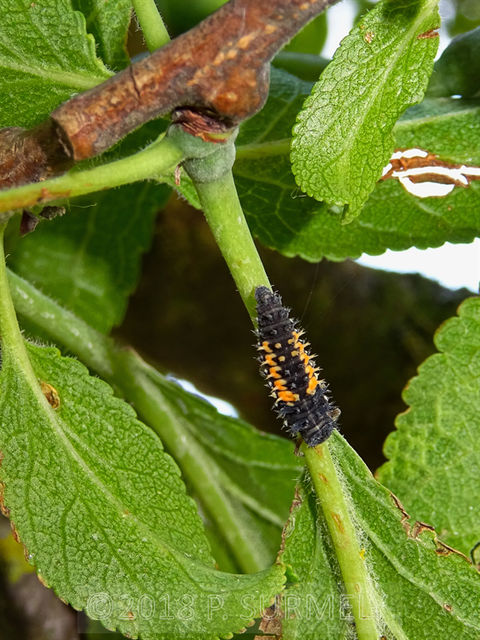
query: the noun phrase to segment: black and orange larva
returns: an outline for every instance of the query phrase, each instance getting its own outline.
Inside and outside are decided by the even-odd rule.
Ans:
[[[296,321],[290,317],[290,310],[283,305],[280,295],[261,285],[255,289],[258,327],[257,333],[262,375],[266,378],[271,394],[275,399],[274,408],[279,418],[283,420],[285,429],[293,436],[300,434],[308,446],[314,446],[325,441],[335,428],[340,411],[329,399],[327,383],[316,375],[319,371],[308,348],[309,344],[301,339],[303,332]]]

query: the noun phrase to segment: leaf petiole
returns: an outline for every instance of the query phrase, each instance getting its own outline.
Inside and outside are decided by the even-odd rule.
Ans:
[[[95,167],[83,170],[73,170],[59,177],[6,190],[0,191],[0,213],[30,207],[52,201],[65,199],[123,185],[134,182],[147,179],[159,179],[163,175],[171,173],[174,169],[184,158],[183,153],[173,141],[169,138],[162,136],[146,148],[131,156]]]

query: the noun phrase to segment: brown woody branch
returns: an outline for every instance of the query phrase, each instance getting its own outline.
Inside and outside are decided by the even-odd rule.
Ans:
[[[150,119],[173,111],[173,119],[194,135],[210,140],[221,140],[221,134],[227,132],[243,120],[252,116],[262,107],[268,94],[269,62],[278,50],[306,23],[336,0],[232,0],[190,31],[91,90],[75,96],[56,109],[44,123],[28,132],[17,127],[0,130],[0,188],[41,180],[64,171],[75,162],[100,154],[124,136]]]

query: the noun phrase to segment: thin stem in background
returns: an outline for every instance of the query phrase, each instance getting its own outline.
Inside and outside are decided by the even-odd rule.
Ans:
[[[169,35],[162,18],[157,8],[154,0],[133,0],[133,6],[139,23],[142,29],[147,46],[150,52],[162,47],[170,41]]]

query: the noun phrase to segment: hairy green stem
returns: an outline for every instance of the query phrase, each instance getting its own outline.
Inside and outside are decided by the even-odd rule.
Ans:
[[[162,18],[157,8],[154,0],[133,0],[133,6],[138,20],[145,38],[149,51],[153,51],[163,46],[169,42],[170,38]]]
[[[113,340],[93,329],[72,313],[59,305],[22,278],[10,271],[8,276],[15,306],[26,325],[33,328],[35,333],[62,345],[119,391],[122,396],[133,403],[140,416],[156,431],[171,454],[175,457],[185,477],[196,493],[223,537],[228,542],[232,555],[244,572],[254,572],[265,569],[266,551],[258,545],[254,547],[244,533],[238,517],[226,492],[224,478],[217,477],[215,466],[206,462],[207,455],[191,435],[179,416],[162,393],[159,381],[163,381],[162,376],[143,361],[134,351],[118,347]]]
[[[162,137],[140,152],[122,159],[84,170],[73,170],[57,178],[0,191],[0,213],[25,208],[55,200],[60,200],[126,184],[146,179],[156,178],[172,172],[176,165],[184,160],[184,154],[174,142],[168,137]]]
[[[354,525],[351,518],[343,487],[329,449],[328,442],[316,447],[309,447],[302,445],[314,487],[326,520],[342,575],[347,597],[350,602],[355,623],[358,640],[376,640],[380,637],[375,620],[375,614],[373,606],[374,596],[364,559],[359,544]]]
[[[191,437],[179,414],[164,397],[155,379],[159,374],[136,356],[131,357],[136,359],[122,371],[129,371],[131,378],[128,388],[128,397],[140,411],[143,418],[159,433],[166,447],[180,466],[189,482],[193,486],[203,505],[227,543],[239,566],[247,573],[253,573],[265,569],[265,558],[269,556],[261,544],[252,545],[252,541],[244,535],[243,528],[240,522],[237,510],[225,491],[225,479],[213,461],[209,465],[209,457],[195,439]],[[165,428],[167,422],[171,427]],[[127,393],[126,385],[122,386]]]
[[[256,317],[256,309],[254,293],[256,287],[260,285],[270,286],[267,276],[254,243],[240,203],[231,171],[229,171],[214,182],[195,183],[204,214],[250,315],[253,321]]]
[[[24,377],[41,402],[45,402],[40,385],[34,372],[29,359],[22,334],[19,327],[13,300],[7,275],[6,263],[4,249],[4,235],[6,224],[0,225],[0,336],[2,359],[5,364],[9,359],[17,369],[21,370]]]
[[[236,158],[239,160],[250,159],[258,159],[258,158],[282,155],[288,156],[290,152],[291,142],[291,138],[290,138],[273,141],[247,144],[237,148]]]

